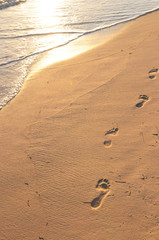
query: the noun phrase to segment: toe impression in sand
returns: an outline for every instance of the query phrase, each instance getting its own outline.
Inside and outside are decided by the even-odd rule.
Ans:
[[[118,134],[119,128],[117,127],[113,127],[112,129],[108,130],[105,134],[105,136],[112,135],[112,136],[116,136]],[[105,147],[106,148],[110,148],[112,145],[112,141],[110,140],[105,140],[103,143]]]
[[[145,103],[149,100],[149,97],[146,95],[140,95],[139,98],[140,99],[142,100],[136,104],[136,107],[139,108],[143,107]]]
[[[117,134],[119,130],[119,128],[113,128],[109,130],[105,133],[105,135],[109,135],[112,134],[113,135],[117,135]]]
[[[158,72],[158,68],[154,68],[152,69],[148,72],[150,80],[151,79],[155,79],[156,77],[156,73]]]
[[[91,203],[91,207],[94,209],[98,209],[102,204],[105,197],[109,194],[110,190],[110,185],[109,180],[105,178],[105,179],[103,178],[101,179],[97,182],[96,189],[101,192],[99,194],[96,198],[93,199]]]

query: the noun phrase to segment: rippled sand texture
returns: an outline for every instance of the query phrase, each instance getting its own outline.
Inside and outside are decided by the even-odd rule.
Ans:
[[[22,90],[15,99],[6,106],[0,113],[0,128],[1,138],[0,159],[1,163],[0,184],[1,193],[0,204],[0,239],[7,240],[100,240],[110,239],[129,240],[158,240],[159,200],[158,186],[159,182],[158,167],[159,145],[159,76],[157,70],[159,66],[159,12],[155,12],[130,23],[107,43],[72,59],[49,66],[27,80]]]

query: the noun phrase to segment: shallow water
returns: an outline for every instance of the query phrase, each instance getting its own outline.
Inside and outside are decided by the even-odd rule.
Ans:
[[[131,0],[99,0],[97,5],[97,1],[93,0],[86,1],[82,0],[60,0],[56,1],[48,0],[30,0],[26,1],[14,0],[1,0],[0,3],[0,60],[0,109],[17,94],[21,88],[23,81],[27,74],[30,65],[45,52],[51,53],[56,60],[57,49],[65,45],[69,46],[72,41],[77,42],[77,39],[100,30],[131,19],[141,15],[146,12],[159,7],[159,3],[158,0],[135,0],[137,1]]]

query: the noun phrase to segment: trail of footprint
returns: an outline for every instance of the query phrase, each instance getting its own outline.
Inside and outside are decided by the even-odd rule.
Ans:
[[[119,128],[113,128],[109,130],[105,133],[106,136],[111,135],[117,135],[117,134],[119,130]],[[112,145],[112,141],[110,140],[105,140],[104,143],[105,148],[110,148]]]
[[[158,68],[154,68],[152,69],[148,72],[150,80],[151,79],[155,79],[156,77],[156,73],[158,72]]]
[[[96,189],[101,192],[100,193],[97,197],[92,200],[91,205],[92,208],[95,209],[99,208],[101,206],[104,199],[108,194],[110,191],[110,184],[108,179],[105,179],[103,178],[101,179],[97,182]]]
[[[143,107],[145,103],[149,100],[149,97],[146,95],[140,95],[139,98],[140,99],[142,100],[136,104],[136,107],[139,108]]]

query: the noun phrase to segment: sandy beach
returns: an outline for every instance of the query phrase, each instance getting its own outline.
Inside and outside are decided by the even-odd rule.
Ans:
[[[157,240],[159,235],[159,127],[159,10],[130,22],[120,31],[104,44],[68,60],[51,65],[28,77],[20,93],[6,106],[0,111],[0,158],[1,162],[0,177],[0,207],[0,240],[121,240]]]

